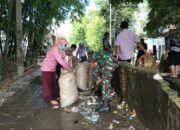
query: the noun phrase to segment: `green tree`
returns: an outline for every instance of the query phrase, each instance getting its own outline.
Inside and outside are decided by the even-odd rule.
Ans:
[[[143,2],[143,0],[109,0],[112,4],[114,6],[118,6],[120,4],[132,4],[136,5],[141,2]]]
[[[157,0],[159,1],[153,0],[148,0],[149,2],[150,10],[151,8],[149,15],[149,21],[146,26],[145,29],[147,31],[148,35],[153,36],[157,36],[161,35],[162,30],[163,30],[170,27],[170,26],[174,26],[178,31],[180,28],[180,1],[178,0],[170,0],[172,1],[166,0]]]
[[[79,44],[81,42],[85,42],[86,38],[85,24],[83,22],[79,21],[73,21],[72,24],[73,25],[72,28],[73,28],[72,31],[70,38],[71,42],[77,44]]]
[[[106,27],[109,28],[109,12],[110,14],[109,6],[110,2],[109,4],[110,1],[112,5],[112,18],[111,22],[112,26],[112,41],[113,39],[112,43],[114,42],[116,35],[120,30],[120,26],[121,22],[125,20],[129,22],[130,24],[130,28],[132,28],[134,23],[134,12],[137,6],[138,5],[130,2],[128,2],[121,0],[97,0],[95,1],[99,8],[102,16],[106,19]]]
[[[21,6],[22,8],[21,1],[22,0],[16,0],[16,37],[17,49],[16,47],[17,51],[17,68],[18,76],[22,76],[24,73],[24,62],[23,64],[24,59],[22,49],[21,47],[22,43],[22,21],[21,23],[22,19],[22,13]]]
[[[44,37],[50,30],[53,31],[51,25],[55,25],[54,24],[58,25],[63,21],[68,18],[75,19],[79,17],[83,14],[85,7],[86,3],[87,5],[88,0],[67,0],[69,1],[63,0],[28,0],[24,2],[23,10],[24,32],[28,37],[28,49],[27,53],[26,58],[27,63],[32,64],[37,56],[43,45],[44,39]],[[49,28],[46,27],[50,26],[49,27]]]
[[[101,50],[102,48],[102,38],[105,31],[107,31],[107,28],[105,26],[106,21],[104,17],[100,16],[100,13],[96,11],[92,11],[88,13],[87,16],[84,21],[85,21],[86,25],[86,40],[87,44],[92,50],[97,51]]]
[[[86,4],[87,6],[88,0],[32,0],[25,0],[22,2],[21,0],[22,20],[19,21],[22,22],[23,33],[22,35],[23,41],[21,45],[20,45],[22,53],[27,54],[24,57],[27,64],[27,66],[32,64],[36,62],[36,59],[38,55],[38,52],[41,50],[45,36],[51,31],[51,25],[55,20],[55,24],[59,24],[67,18],[76,19],[83,15]],[[4,62],[0,62],[0,76],[3,72],[3,75],[8,74],[4,72],[6,72],[6,67],[9,65],[5,65],[10,61],[14,61],[15,63],[17,59],[16,50],[17,52],[16,31],[16,20],[15,1],[13,0],[0,0],[0,46],[2,61]],[[28,45],[27,48],[27,53],[25,53],[26,51],[26,45]]]
[[[74,43],[78,43],[83,42],[87,44],[90,48],[91,49],[95,51],[100,51],[98,50],[102,49],[102,37],[104,33],[107,29],[105,25],[106,21],[105,21],[104,17],[102,17],[98,11],[90,11],[83,17],[81,21],[77,21],[72,23],[73,25],[71,37],[71,41]]]
[[[163,30],[170,27],[170,26],[174,26],[178,31],[180,28],[180,1],[178,0],[147,0],[149,5],[150,10],[148,18],[148,22],[145,27],[145,31],[146,30],[148,35],[151,36],[157,37],[157,36],[161,35],[162,30]],[[143,2],[143,0],[111,0],[112,3],[115,7],[121,4],[124,4],[131,3],[135,5],[140,4],[138,3]]]

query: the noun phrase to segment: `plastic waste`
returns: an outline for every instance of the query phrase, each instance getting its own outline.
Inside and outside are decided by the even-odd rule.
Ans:
[[[96,122],[98,121],[99,117],[99,115],[95,114],[93,114],[90,118],[91,121]]]
[[[85,122],[82,122],[80,123],[84,125],[84,128],[88,128],[89,124]]]
[[[136,114],[134,114],[130,116],[129,119],[131,120],[136,117]]]
[[[88,102],[87,105],[94,105],[98,103]]]
[[[117,105],[118,110],[119,109],[122,109],[123,108],[122,105]]]
[[[109,129],[113,129],[113,125],[114,124],[110,123]]]
[[[113,114],[117,114],[119,112],[117,111],[113,111]]]
[[[122,101],[122,105],[123,105],[127,102],[124,101]]]
[[[163,80],[163,79],[160,74],[155,74],[153,77],[153,79],[158,80]]]
[[[94,112],[82,112],[82,114],[84,117],[84,118],[89,120],[93,122],[94,123],[98,121],[99,119],[99,115]]]
[[[160,73],[161,76],[169,76],[171,74],[169,73]]]
[[[80,111],[79,110],[77,107],[73,107],[72,106],[71,111],[76,113]]]
[[[113,123],[119,124],[120,122],[116,120],[113,120]]]
[[[131,126],[127,129],[130,130],[137,130],[132,126]]]
[[[95,95],[91,96],[83,96],[79,97],[82,99],[82,102],[77,106],[79,110],[80,114],[82,114],[84,118],[92,122],[93,123],[95,123],[99,120],[100,116],[96,111],[95,113],[95,106],[97,103],[97,96],[93,96]]]

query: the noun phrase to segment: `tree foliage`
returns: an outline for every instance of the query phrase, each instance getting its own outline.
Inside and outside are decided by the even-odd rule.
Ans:
[[[139,3],[144,1],[142,0],[109,0],[109,2],[111,2],[113,6],[118,6],[120,4],[133,4],[137,5]]]
[[[159,36],[163,29],[170,28],[168,27],[173,26],[179,30],[180,28],[180,1],[178,0],[148,0],[149,2],[150,10],[151,8],[149,15],[149,21],[146,26],[145,29],[147,30],[148,34],[149,35],[154,36]]]
[[[85,42],[86,40],[86,34],[85,23],[82,22],[84,21],[73,21],[72,24],[73,25],[72,28],[72,32],[70,38],[72,43],[79,44],[81,42]]]
[[[133,4],[129,2],[121,0],[120,1],[110,0],[112,4],[112,21],[113,27],[114,25],[117,30],[120,30],[120,23],[125,20],[128,21],[130,22],[128,23],[132,23],[134,22],[134,18],[133,14],[136,8],[136,4]],[[107,23],[106,24],[108,28],[109,25],[109,3],[108,1],[100,0],[96,0],[96,4],[99,6],[101,13],[106,19]]]
[[[149,36],[157,36],[161,35],[162,30],[163,30],[170,27],[170,26],[174,26],[178,31],[180,28],[180,1],[178,0],[147,0],[149,4],[150,12],[148,18],[149,21],[148,22],[145,28],[146,31]],[[116,7],[120,4],[123,4],[132,3],[136,5],[141,2],[143,2],[143,0],[111,0],[112,5]]]
[[[100,14],[99,13],[94,11],[95,12],[91,11],[93,12],[89,12],[88,17],[87,16],[85,20],[86,26],[86,41],[90,48],[94,50],[95,51],[100,51],[98,50],[102,49],[102,39],[104,32],[108,29],[105,26],[105,22],[106,22],[104,18],[105,17],[100,16]]]
[[[51,27],[52,23],[59,24],[64,20],[68,18],[75,19],[76,19],[82,16],[86,5],[87,5],[88,1],[89,0],[24,0],[22,4],[22,12],[23,34],[23,43],[21,46],[24,54],[26,54],[25,58],[24,60],[27,65],[34,63],[37,56],[43,45],[44,38],[47,34],[52,28]],[[15,1],[13,0],[0,0],[0,52],[1,50],[0,56],[0,58],[1,56],[3,61],[7,61],[12,60],[16,61],[16,37],[15,33],[16,27],[15,20],[16,22],[15,7]],[[0,65],[1,66],[1,70],[2,70],[6,71],[5,66]]]
[[[98,11],[93,11],[89,12],[85,17],[84,16],[80,22],[74,22],[73,25],[73,30],[71,38],[71,41],[74,43],[79,43],[85,41],[83,42],[87,43],[90,48],[96,51],[102,49],[102,38],[105,31],[109,31],[109,4],[107,0],[95,0],[95,2],[99,9]],[[132,4],[129,3],[125,4],[121,4],[117,6],[113,6],[112,9],[112,35],[114,41],[116,33],[120,31],[120,23],[125,20],[130,21],[130,23],[133,23],[134,16],[133,15],[134,9],[137,7],[133,6],[136,4]]]
[[[73,22],[73,28],[71,36],[71,41],[76,44],[82,42],[86,43],[90,49],[94,50],[95,51],[100,51],[98,50],[102,49],[102,39],[104,32],[108,29],[105,26],[106,21],[105,21],[104,17],[100,16],[99,12],[97,11],[90,11],[90,12],[86,14],[87,15],[83,17],[81,21],[77,22]]]
[[[112,43],[114,43],[116,35],[120,30],[120,25],[122,21],[128,21],[130,25],[130,29],[131,28],[134,22],[134,15],[133,15],[136,8],[136,4],[132,4],[132,3],[121,0],[108,0],[110,1],[106,0],[107,1],[101,0],[95,0],[95,1],[99,8],[102,16],[105,18],[106,22],[106,28],[109,28],[109,24],[110,7],[109,9],[110,3],[108,2],[111,2],[112,6],[111,11],[112,9],[112,17],[111,22],[112,28],[111,26],[112,33],[111,38],[112,36]]]

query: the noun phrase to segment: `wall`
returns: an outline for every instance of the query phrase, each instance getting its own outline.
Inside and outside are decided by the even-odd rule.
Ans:
[[[169,87],[170,86],[168,82],[163,80],[162,81],[158,81],[153,79],[153,75],[156,73],[151,70],[149,70],[141,68],[134,67],[128,64],[121,64],[119,68],[116,70],[116,74],[118,69],[119,75],[118,77],[117,74],[115,80],[119,79],[119,84],[116,80],[116,88],[118,87],[121,89],[116,89],[120,92],[120,97],[127,102],[131,110],[135,109],[136,112],[138,117],[146,126],[152,130],[180,130],[180,99],[178,96],[177,91],[174,90]]]

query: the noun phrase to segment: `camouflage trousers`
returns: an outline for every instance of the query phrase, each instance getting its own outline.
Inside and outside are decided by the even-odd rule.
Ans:
[[[111,85],[112,75],[113,77],[112,73],[114,69],[114,63],[108,62],[105,63],[101,65],[103,66],[97,66],[96,71],[95,69],[94,75],[97,80],[100,79],[102,80],[101,86],[102,96],[103,99],[110,99],[112,98]]]

